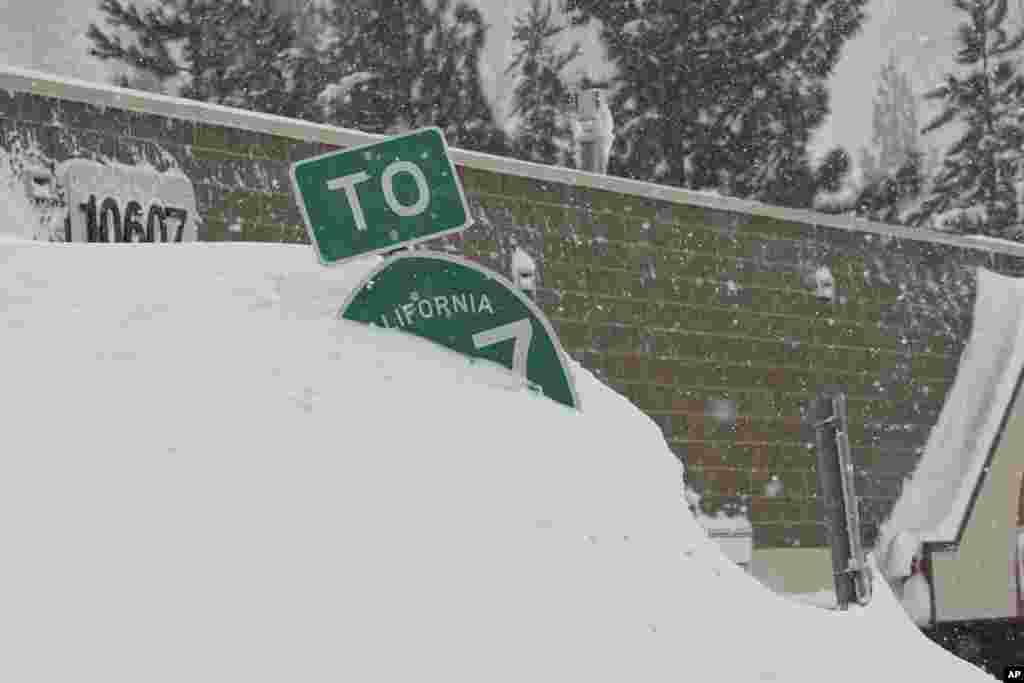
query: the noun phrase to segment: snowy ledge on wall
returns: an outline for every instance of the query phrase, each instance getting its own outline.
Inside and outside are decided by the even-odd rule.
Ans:
[[[918,230],[807,210],[785,208],[752,201],[576,170],[539,164],[450,147],[451,158],[457,164],[477,169],[546,181],[621,193],[649,199],[751,215],[763,216],[806,224],[1001,253],[1024,257],[1024,245],[973,240],[934,231]],[[133,90],[101,83],[94,83],[0,64],[0,89],[83,102],[100,107],[114,107],[214,125],[228,126],[305,141],[348,147],[384,140],[386,136],[163,95]]]
[[[885,559],[880,561],[889,577],[909,576],[911,558],[921,543],[956,544],[970,512],[972,501],[997,442],[997,436],[1009,411],[1024,364],[1024,279],[1003,276],[979,267],[977,292],[971,335],[962,353],[957,373],[935,426],[931,431],[919,463],[880,531],[877,547]]]

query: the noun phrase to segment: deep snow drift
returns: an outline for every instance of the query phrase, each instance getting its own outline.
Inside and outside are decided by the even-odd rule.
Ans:
[[[838,613],[791,601],[770,592],[722,556],[682,502],[680,468],[653,422],[575,363],[570,364],[585,412],[578,413],[533,394],[494,387],[484,371],[422,340],[333,318],[347,291],[377,262],[372,257],[335,270],[318,267],[310,247],[254,244],[63,245],[0,240],[0,444],[0,681],[35,681],[617,681],[981,681],[993,679],[927,641],[909,621],[884,582],[877,581],[871,607]]]

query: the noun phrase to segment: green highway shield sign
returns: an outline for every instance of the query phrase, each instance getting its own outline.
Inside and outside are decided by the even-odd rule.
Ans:
[[[326,265],[337,264],[365,254],[385,251],[463,230],[472,224],[462,185],[450,159],[442,132],[436,127],[428,127],[380,142],[334,152],[296,162],[291,167],[291,178],[296,200],[302,212],[308,234],[321,262]]]
[[[517,288],[500,275],[464,259],[433,252],[410,252],[387,259],[368,274],[346,299],[340,311],[340,318],[405,332],[427,339],[469,357],[492,362],[521,377],[527,385],[555,401],[579,410],[579,403],[572,377],[566,366],[564,353],[551,326],[540,309]]]

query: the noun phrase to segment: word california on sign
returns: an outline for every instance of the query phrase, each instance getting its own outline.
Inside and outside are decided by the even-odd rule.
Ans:
[[[466,260],[440,253],[416,252],[397,255],[386,260],[369,273],[341,307],[340,318],[416,335],[469,357],[488,361],[504,367],[553,400],[579,410],[579,402],[571,375],[566,367],[564,353],[549,323],[536,305],[502,276]]]
[[[461,314],[472,315],[494,315],[494,308],[486,293],[463,292],[424,298],[413,292],[409,301],[395,307],[390,314],[381,315],[380,322],[386,328],[397,327],[404,328],[414,326],[416,318],[429,319],[439,316],[450,318]]]

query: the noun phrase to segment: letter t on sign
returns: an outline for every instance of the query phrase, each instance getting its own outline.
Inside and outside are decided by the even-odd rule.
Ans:
[[[368,253],[385,254],[401,247],[463,231],[473,222],[457,172],[449,156],[442,132],[434,126],[366,145],[353,147],[294,162],[290,168],[290,178],[297,206],[301,211],[309,239],[320,262],[325,265],[335,265]]]
[[[356,184],[370,180],[370,175],[363,170],[354,174],[328,180],[326,184],[329,190],[334,191],[340,189],[344,189],[348,201],[353,213],[356,224],[357,230],[361,231],[365,231],[367,227],[366,219],[359,201],[356,189]]]

